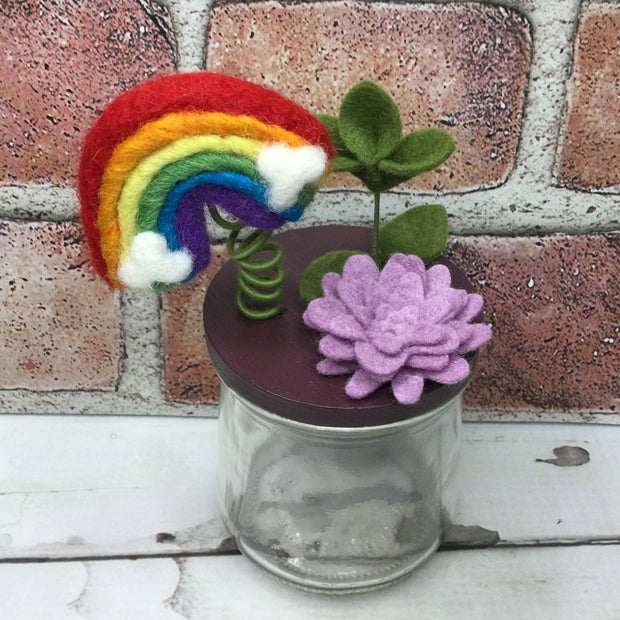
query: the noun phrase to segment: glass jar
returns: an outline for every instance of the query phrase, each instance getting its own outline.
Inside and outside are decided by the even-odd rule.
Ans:
[[[223,521],[242,553],[275,575],[305,589],[343,593],[380,587],[402,577],[426,559],[441,544],[442,514],[455,499],[451,485],[458,453],[461,413],[461,398],[458,394],[450,402],[421,416],[374,427],[340,428],[309,425],[281,417],[254,405],[223,383],[219,413],[218,498]]]
[[[274,238],[285,247],[284,267],[286,278],[281,301],[287,311],[269,320],[254,321],[240,314],[235,304],[237,269],[231,260],[220,269],[207,290],[204,306],[205,333],[210,356],[222,382],[219,412],[218,494],[223,520],[243,553],[275,575],[306,589],[343,593],[384,586],[409,572],[435,550],[441,541],[442,523],[453,510],[456,496],[453,480],[461,429],[461,395],[468,380],[455,385],[426,384],[419,402],[405,406],[396,402],[387,384],[360,401],[347,397],[344,389],[347,377],[319,375],[315,367],[321,356],[317,347],[318,336],[303,323],[297,283],[312,260],[332,249],[364,250],[370,246],[371,230],[359,227],[331,226],[288,231]],[[446,261],[452,273],[453,286],[469,287],[466,276]]]

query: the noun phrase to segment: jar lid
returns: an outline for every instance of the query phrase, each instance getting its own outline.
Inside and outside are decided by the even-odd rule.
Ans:
[[[341,249],[369,251],[373,232],[369,228],[338,225],[291,230],[274,236],[273,240],[283,246],[285,254],[282,265],[286,274],[281,303],[287,311],[273,318],[257,321],[245,317],[236,307],[237,277],[237,261],[228,261],[215,276],[207,291],[204,304],[204,325],[208,349],[215,368],[223,381],[240,395],[260,407],[284,418],[312,425],[334,427],[361,427],[385,425],[428,413],[453,399],[465,388],[469,379],[450,385],[426,381],[421,399],[411,406],[396,402],[388,383],[364,399],[352,399],[345,394],[345,384],[350,376],[324,376],[317,373],[316,366],[322,357],[318,350],[319,333],[305,325],[301,317],[306,307],[299,299],[298,284],[308,265],[326,252]],[[436,261],[448,266],[452,275],[452,286],[474,292],[464,273],[448,260],[441,258]],[[466,355],[471,367],[475,355]]]

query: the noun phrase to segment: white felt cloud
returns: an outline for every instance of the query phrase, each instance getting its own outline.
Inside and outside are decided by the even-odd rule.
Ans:
[[[268,186],[268,204],[274,211],[281,211],[294,206],[302,189],[306,184],[318,181],[324,173],[327,161],[326,153],[318,146],[306,146],[293,148],[283,144],[272,144],[264,147],[259,151],[256,162],[258,172]]]
[[[133,238],[128,256],[122,259],[118,271],[119,278],[127,287],[135,289],[149,289],[155,281],[170,284],[181,282],[189,276],[192,270],[192,255],[186,250],[171,252],[168,248],[166,238],[159,234],[151,231],[139,233]]]

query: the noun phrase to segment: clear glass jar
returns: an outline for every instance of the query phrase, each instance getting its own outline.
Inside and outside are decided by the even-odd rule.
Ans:
[[[305,589],[337,593],[346,593],[384,586],[405,575],[428,557],[440,545],[443,517],[454,508],[455,494],[452,483],[458,452],[461,423],[461,393],[426,414],[389,424],[370,427],[346,428],[317,426],[287,419],[254,405],[223,382],[219,414],[218,497],[223,521],[242,553],[275,575]]]
[[[286,276],[281,300],[286,312],[266,321],[253,321],[242,316],[235,305],[237,269],[231,260],[220,269],[206,291],[203,315],[206,339],[211,359],[222,381],[219,438],[218,493],[223,521],[243,553],[273,574],[306,589],[342,594],[386,585],[408,573],[432,553],[440,543],[442,528],[453,512],[456,496],[453,480],[459,445],[461,422],[461,395],[469,380],[454,385],[426,384],[421,399],[413,405],[398,405],[387,383],[362,400],[350,399],[345,392],[346,376],[323,376],[315,370],[320,358],[316,334],[304,325],[302,315],[305,307],[299,299],[298,284],[308,264],[329,250],[364,250],[370,247],[372,232],[364,227],[328,226],[286,231],[275,238],[285,248],[283,266]],[[454,285],[472,291],[465,275],[447,261]]]

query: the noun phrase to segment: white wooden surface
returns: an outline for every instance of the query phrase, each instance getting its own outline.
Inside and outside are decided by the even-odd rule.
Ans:
[[[213,555],[226,537],[215,510],[214,485],[216,422],[208,419],[45,416],[0,416],[0,619],[109,618],[113,619],[224,618],[417,618],[433,620],[510,618],[620,620],[620,430],[619,426],[476,423],[465,424],[459,480],[461,499],[456,521],[466,525],[479,525],[499,532],[501,544],[493,549],[441,552],[399,584],[379,592],[335,598],[306,594],[274,580],[239,555]],[[589,451],[590,462],[576,467],[559,467],[536,460],[553,458],[553,448],[576,445]],[[164,532],[169,542],[158,542]]]
[[[94,620],[306,620],[322,619],[433,620],[617,620],[620,616],[620,594],[618,586],[619,546],[507,549],[439,552],[406,579],[384,590],[351,596],[333,597],[305,593],[278,582],[240,556],[222,556],[184,559],[152,559],[0,565],[0,617],[6,620],[76,620],[86,618]]]

